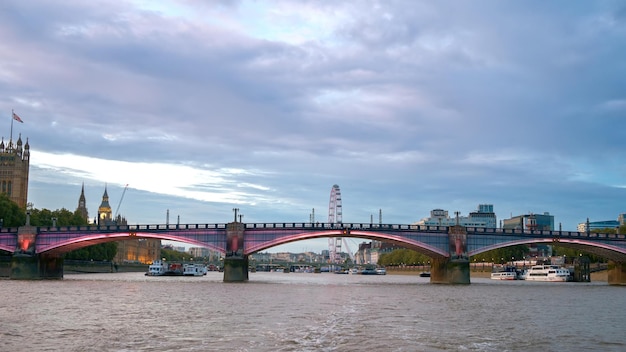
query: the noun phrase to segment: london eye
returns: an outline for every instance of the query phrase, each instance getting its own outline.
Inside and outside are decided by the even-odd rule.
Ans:
[[[331,189],[329,205],[329,211],[328,222],[331,224],[342,224],[342,213],[341,192],[339,187],[336,183]],[[342,246],[342,238],[338,237],[332,238],[332,236],[329,240],[329,263],[333,264],[337,264],[341,263],[341,259],[340,254],[342,251],[341,244]]]

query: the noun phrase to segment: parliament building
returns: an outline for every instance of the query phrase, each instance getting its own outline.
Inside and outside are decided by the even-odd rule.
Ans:
[[[22,209],[26,209],[28,192],[30,148],[28,141],[23,145],[21,134],[15,143],[11,138],[6,144],[3,138],[0,143],[0,192],[5,194]]]

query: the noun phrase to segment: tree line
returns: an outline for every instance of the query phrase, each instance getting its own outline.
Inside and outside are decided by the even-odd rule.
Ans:
[[[0,192],[0,219],[2,219],[0,226],[5,227],[17,227],[22,226],[26,223],[26,209],[30,213],[30,224],[33,226],[65,226],[84,226],[89,224],[78,211],[72,212],[64,208],[55,210],[41,209],[36,209],[30,203],[25,210],[20,208],[16,203],[10,200],[6,194]],[[84,260],[112,261],[117,253],[117,243],[112,242],[95,245],[79,249],[65,254],[65,259]]]

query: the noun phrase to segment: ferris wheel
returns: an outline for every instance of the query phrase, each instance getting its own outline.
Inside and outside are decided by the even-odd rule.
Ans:
[[[328,222],[331,224],[342,224],[342,215],[341,192],[339,187],[336,183],[331,189],[329,205],[329,213]],[[340,254],[342,250],[341,251],[342,238],[337,237],[335,238],[329,238],[329,263],[336,264],[341,262]]]

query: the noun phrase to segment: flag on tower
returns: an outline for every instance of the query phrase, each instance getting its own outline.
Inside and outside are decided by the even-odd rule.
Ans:
[[[12,115],[13,115],[13,119],[21,123],[23,123],[23,121],[18,115],[13,112]]]

